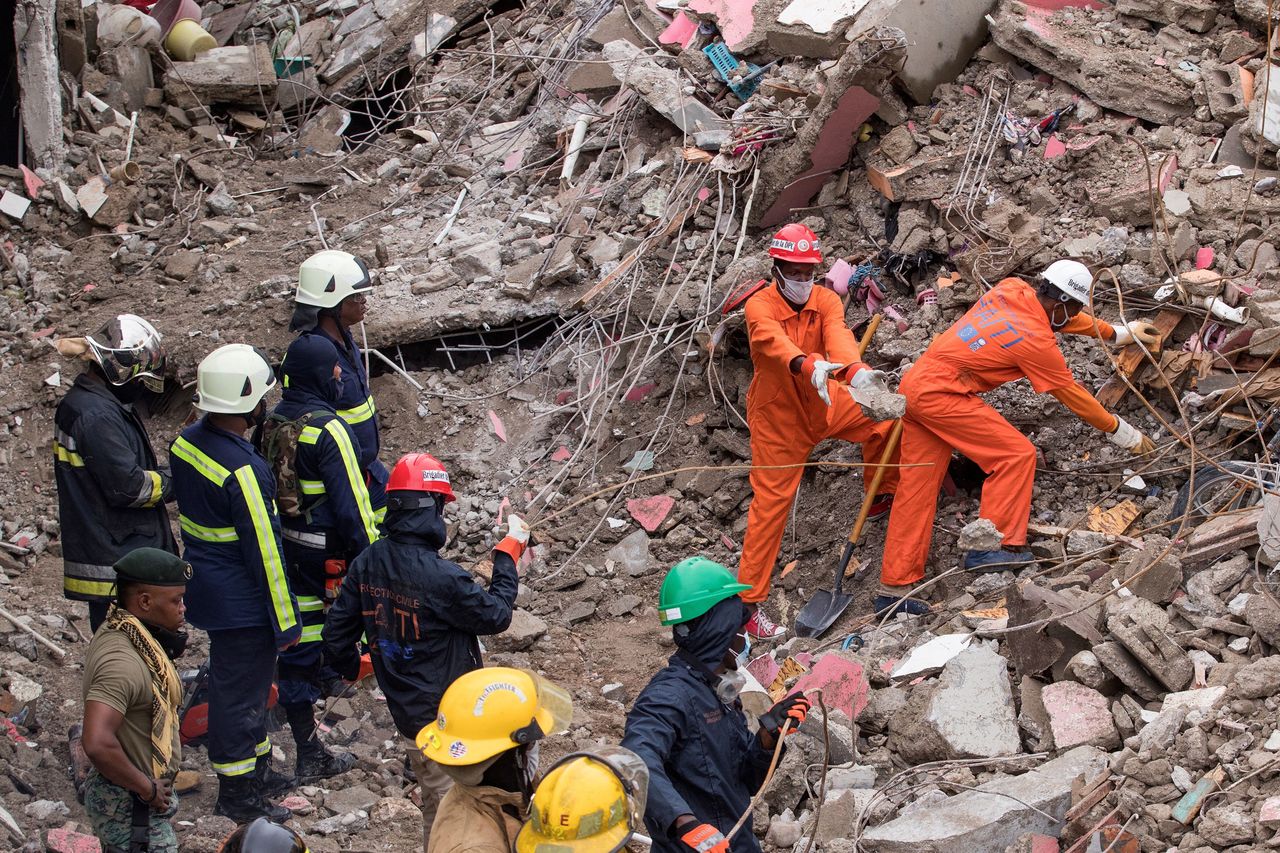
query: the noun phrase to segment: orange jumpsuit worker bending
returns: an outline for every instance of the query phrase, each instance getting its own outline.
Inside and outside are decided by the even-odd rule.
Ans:
[[[775,261],[773,286],[764,285],[746,301],[745,313],[754,373],[747,397],[747,421],[751,433],[752,466],[796,466],[784,468],[752,467],[749,479],[753,492],[738,579],[752,588],[740,594],[752,613],[744,629],[755,639],[772,639],[786,633],[758,607],[768,596],[773,569],[789,512],[810,452],[823,439],[834,438],[863,443],[864,461],[879,462],[892,423],[869,420],[852,398],[832,381],[846,377],[856,387],[876,380],[877,373],[859,359],[857,342],[844,320],[844,305],[832,290],[813,286],[814,273],[822,258],[815,233],[801,224],[788,224],[776,233],[767,252]],[[883,516],[897,482],[897,469],[888,469],[881,485],[886,497],[872,510]]]
[[[1160,339],[1157,327],[1140,320],[1116,328],[1081,311],[1089,296],[1093,278],[1084,264],[1063,259],[1044,269],[1037,290],[1019,278],[1006,278],[981,298],[959,321],[932,342],[924,354],[904,375],[898,391],[907,397],[901,452],[901,464],[932,463],[923,467],[903,468],[885,544],[877,611],[888,609],[915,614],[929,611],[927,604],[904,596],[911,586],[923,579],[936,511],[937,495],[954,448],[988,473],[982,491],[980,517],[990,520],[1004,536],[1003,545],[1017,547],[1026,543],[1036,458],[1032,443],[977,395],[1026,376],[1037,393],[1050,393],[1085,422],[1108,434],[1111,442],[1138,455],[1153,450],[1152,441],[1121,418],[1109,412],[1075,380],[1055,339],[1055,331],[1099,338],[1122,346],[1137,341],[1152,346]],[[967,571],[1001,571],[1011,563],[1030,562],[1031,554],[1003,549],[966,552],[962,564]]]

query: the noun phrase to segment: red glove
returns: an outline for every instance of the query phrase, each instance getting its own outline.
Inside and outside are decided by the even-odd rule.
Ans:
[[[761,729],[777,737],[781,731],[783,724],[790,720],[792,724],[788,733],[794,733],[803,723],[811,706],[811,702],[799,691],[786,697],[777,703],[767,712],[758,719]]]
[[[691,849],[703,853],[729,853],[729,842],[717,828],[709,824],[704,823],[696,826],[680,837],[681,841]]]

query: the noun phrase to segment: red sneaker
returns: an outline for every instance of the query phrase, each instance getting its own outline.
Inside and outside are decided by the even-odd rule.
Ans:
[[[894,498],[894,494],[882,494],[876,496],[870,507],[868,515],[868,521],[874,521],[887,516],[890,511]]]
[[[779,638],[786,633],[786,629],[773,622],[764,612],[762,608],[757,607],[753,615],[744,626],[744,630],[752,639],[763,640],[771,640]]]

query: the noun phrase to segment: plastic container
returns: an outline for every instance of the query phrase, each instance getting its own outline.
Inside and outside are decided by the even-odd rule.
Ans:
[[[162,33],[159,23],[152,17],[132,7],[124,5],[103,5],[98,6],[97,38],[99,45],[107,49],[125,46],[145,47],[160,44]]]
[[[151,16],[158,21],[166,38],[175,25],[182,20],[193,20],[197,23],[201,23],[202,15],[200,7],[195,0],[159,0],[151,10]]]
[[[165,39],[164,46],[173,57],[181,61],[192,61],[198,54],[217,47],[217,43],[213,36],[203,29],[199,22],[189,19],[183,19],[176,22]]]

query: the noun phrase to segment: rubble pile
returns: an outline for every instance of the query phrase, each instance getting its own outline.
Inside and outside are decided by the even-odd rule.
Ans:
[[[527,509],[539,540],[510,631],[485,641],[491,663],[549,669],[575,693],[576,727],[542,758],[619,739],[627,704],[673,648],[654,611],[662,569],[695,552],[734,566],[746,526],[750,445],[742,415],[751,369],[735,297],[769,270],[761,249],[776,224],[800,219],[819,233],[851,326],[884,315],[867,360],[891,373],[910,363],[992,283],[1069,256],[1100,270],[1092,307],[1104,319],[1150,317],[1166,337],[1159,353],[1062,340],[1076,378],[1160,442],[1159,459],[1138,464],[1025,384],[987,396],[1042,452],[1032,518],[1037,569],[975,578],[951,570],[962,545],[993,534],[973,524],[982,472],[953,463],[930,559],[938,618],[866,621],[884,524],[871,524],[850,570],[858,599],[829,641],[792,640],[753,659],[755,711],[792,689],[822,689],[823,706],[793,738],[753,823],[767,849],[872,850],[1261,850],[1280,845],[1280,610],[1272,509],[1256,487],[1280,482],[1266,449],[1280,392],[1280,271],[1273,228],[1280,213],[1280,90],[1271,89],[1265,3],[1201,0],[865,2],[509,2],[413,0],[211,3],[196,8],[60,4],[58,57],[66,89],[57,162],[0,171],[3,378],[0,383],[0,716],[0,834],[17,849],[79,850],[87,828],[65,769],[76,761],[62,733],[79,718],[79,653],[88,637],[81,609],[59,597],[60,545],[49,455],[53,406],[77,369],[49,344],[125,310],[148,314],[165,334],[173,372],[165,395],[145,401],[157,448],[178,432],[198,359],[219,343],[244,340],[282,357],[298,262],[323,247],[352,250],[378,272],[366,332],[387,457],[424,448],[448,460],[460,498],[450,511],[449,555],[484,577],[501,510]],[[413,849],[421,827],[393,725],[375,689],[329,705],[326,738],[357,753],[357,770],[287,801],[313,850]],[[861,498],[860,472],[820,465],[805,476],[771,600],[787,623],[824,583]],[[214,851],[229,827],[210,814],[212,778],[202,749],[189,748],[183,763],[197,784],[178,817],[183,849]],[[813,461],[846,464],[857,457],[844,445],[820,447]]]

